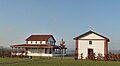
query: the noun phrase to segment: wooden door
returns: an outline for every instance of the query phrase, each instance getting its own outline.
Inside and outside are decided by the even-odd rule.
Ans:
[[[88,49],[88,59],[91,59],[93,54],[93,49]]]

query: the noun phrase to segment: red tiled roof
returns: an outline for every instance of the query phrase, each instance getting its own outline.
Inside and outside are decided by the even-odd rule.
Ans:
[[[25,48],[51,48],[53,47],[47,44],[19,44],[17,45],[11,45],[11,47],[13,47],[20,48],[18,47]]]
[[[27,41],[47,41],[51,36],[55,42],[56,42],[56,41],[52,35],[32,35],[25,40]]]
[[[92,33],[96,34],[97,35],[106,39],[108,40],[106,41],[110,41],[108,38],[97,33],[92,31],[89,31],[81,35],[74,38],[74,40],[76,40],[83,37]]]
[[[20,44],[16,45],[11,45],[11,47],[27,47],[27,48],[31,47],[35,48],[33,47],[38,47],[49,48],[60,49],[61,47],[62,46],[58,46],[54,45],[56,46],[51,46],[47,44]],[[66,47],[65,49],[67,49]]]

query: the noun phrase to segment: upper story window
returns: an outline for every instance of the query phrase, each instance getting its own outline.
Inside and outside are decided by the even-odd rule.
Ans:
[[[35,41],[35,44],[37,44],[37,41]]]
[[[53,41],[50,41],[50,45],[53,45]]]
[[[89,41],[89,44],[92,45],[92,41]]]
[[[31,41],[32,43],[30,44],[36,44],[36,41]]]
[[[27,44],[32,44],[31,41],[27,41]]]
[[[55,42],[54,41],[50,41],[46,44],[53,45],[55,45]]]
[[[40,44],[42,44],[42,41],[40,41]]]

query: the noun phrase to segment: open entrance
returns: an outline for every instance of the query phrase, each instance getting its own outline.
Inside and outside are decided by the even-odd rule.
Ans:
[[[92,59],[94,54],[93,51],[93,49],[88,49],[88,59]]]

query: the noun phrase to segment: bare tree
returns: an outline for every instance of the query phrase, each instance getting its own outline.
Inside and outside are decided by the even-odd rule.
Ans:
[[[61,59],[65,58],[64,57],[64,53],[63,49],[64,51],[65,45],[64,46],[65,42],[64,40],[63,42],[63,38],[60,43],[60,48],[61,46],[60,50],[62,50],[61,54],[62,52],[62,55]]]

